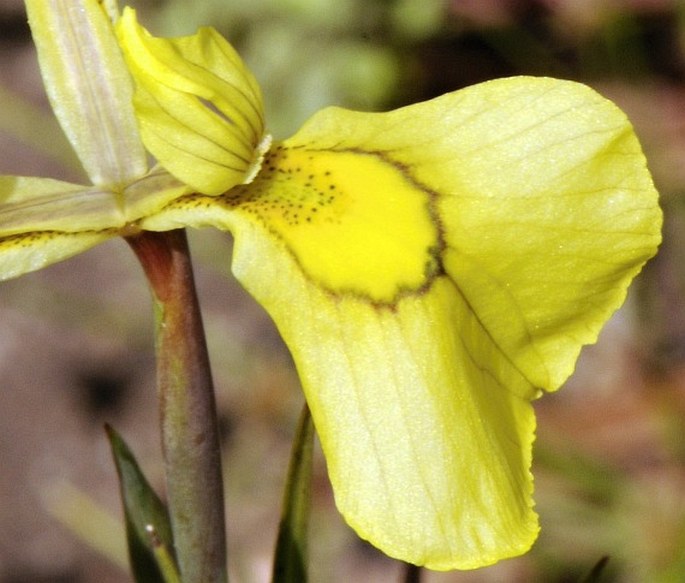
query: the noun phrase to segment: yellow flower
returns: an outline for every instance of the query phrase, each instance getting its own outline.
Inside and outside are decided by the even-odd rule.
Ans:
[[[26,5],[45,86],[54,111],[91,181],[90,185],[73,184],[45,178],[0,176],[0,280],[14,277],[71,256],[115,236],[133,234],[140,229],[137,222],[190,190],[183,179],[185,175],[177,168],[178,180],[160,167],[150,169],[133,108],[133,83],[104,6],[96,0],[27,0]],[[216,160],[222,171],[214,170],[213,175],[221,176],[222,184],[231,186],[251,179],[249,164],[243,169],[241,160],[231,166],[231,156],[254,156],[259,160],[259,149],[253,144],[240,144],[241,135],[229,143],[229,154]],[[244,68],[232,67],[237,92],[245,91],[256,108],[250,121],[261,124],[261,97],[251,74]],[[155,140],[144,125],[141,131],[149,143]],[[241,102],[223,86],[218,87],[237,103]],[[174,111],[177,126],[179,113]]]
[[[332,107],[313,116],[295,136],[270,148],[253,183],[232,188],[215,170],[214,148],[234,148],[232,138],[219,136],[218,109],[255,144],[262,140],[262,124],[251,117],[259,106],[220,89],[215,78],[230,79],[235,73],[204,57],[206,44],[221,43],[230,58],[223,65],[243,71],[231,48],[209,28],[183,39],[154,39],[136,23],[133,11],[127,10],[119,26],[120,40],[140,91],[136,96],[140,122],[171,141],[178,130],[183,157],[151,139],[145,143],[168,171],[192,185],[199,193],[173,201],[164,211],[140,222],[145,229],[214,225],[235,234],[234,274],[273,317],[293,355],[323,448],[339,511],[358,533],[391,556],[435,569],[476,568],[529,550],[539,530],[532,500],[531,453],[535,422],[531,399],[558,388],[571,373],[582,345],[594,342],[602,325],[624,299],[628,283],[655,250],[660,239],[660,210],[640,147],[623,112],[585,86],[565,81],[521,77],[490,82],[388,113],[360,113]],[[176,121],[170,104],[185,104]],[[224,110],[227,101],[241,111]]]
[[[144,187],[137,198],[120,188],[105,196],[100,188],[45,195],[29,183],[22,196],[5,198],[0,209],[0,276],[9,277],[58,259],[126,229],[164,230],[187,226],[214,226],[234,233],[233,273],[272,316],[292,352],[323,448],[338,508],[357,533],[393,557],[439,570],[476,568],[528,551],[539,531],[532,498],[531,454],[535,423],[531,401],[543,392],[556,390],[572,372],[581,347],[595,341],[602,325],[623,301],[630,282],[660,242],[661,213],[640,146],[623,112],[588,88],[574,82],[525,77],[492,81],[388,113],[359,113],[331,107],[318,113],[294,136],[269,148],[258,86],[230,45],[209,27],[183,39],[155,39],[137,24],[134,11],[126,9],[118,25],[119,40],[137,87],[134,101],[143,142],[165,170],[153,174],[193,193]]]
[[[26,0],[27,10],[38,53],[42,76],[54,111],[91,181],[90,185],[73,184],[50,179],[8,176],[0,177],[0,280],[37,269],[85,250],[102,241],[135,228],[135,222],[141,217],[187,191],[186,186],[160,169],[149,170],[145,150],[139,135],[132,105],[133,85],[107,15],[96,0],[76,0],[69,2],[54,0]]]

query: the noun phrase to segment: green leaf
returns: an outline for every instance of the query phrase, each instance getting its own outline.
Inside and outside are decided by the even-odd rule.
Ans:
[[[285,491],[283,510],[279,528],[272,579],[273,583],[305,583],[307,579],[307,569],[308,545],[307,541],[311,491],[311,478],[314,428],[308,407],[305,405],[301,414],[292,450]]]
[[[583,579],[581,583],[599,583],[605,578],[604,576],[606,573],[606,568],[609,561],[609,556],[604,556],[598,560],[586,577]]]
[[[132,453],[121,437],[110,426],[106,427],[119,477],[125,517],[131,567],[136,581],[140,583],[172,583],[179,580],[173,557],[173,537],[167,509],[147,481],[140,469]]]

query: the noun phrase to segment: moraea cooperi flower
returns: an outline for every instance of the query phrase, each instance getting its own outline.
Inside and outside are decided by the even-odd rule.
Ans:
[[[320,111],[295,135],[265,152],[261,169],[252,183],[231,188],[233,170],[251,174],[254,159],[243,148],[262,142],[261,108],[254,92],[239,89],[230,80],[244,70],[229,45],[208,28],[189,38],[165,40],[150,37],[126,10],[117,31],[137,85],[136,106],[146,145],[169,172],[192,186],[198,193],[172,202],[163,211],[140,222],[145,229],[212,225],[232,231],[236,240],[233,272],[272,316],[293,354],[327,461],[338,508],[357,533],[392,556],[436,569],[474,568],[527,551],[539,530],[532,500],[531,453],[535,422],[531,399],[558,388],[572,372],[581,347],[595,341],[602,325],[623,300],[629,283],[658,246],[661,217],[656,196],[640,147],[622,111],[583,85],[550,79],[516,78],[493,81],[389,113],[359,113],[336,108]]]
[[[661,214],[641,149],[625,116],[612,104],[581,84],[549,79],[517,78],[493,81],[389,113],[369,114],[330,108],[318,113],[293,137],[267,149],[259,89],[231,46],[210,28],[181,39],[154,39],[137,25],[133,11],[126,10],[119,24],[120,42],[137,85],[135,104],[143,142],[169,174],[156,172],[176,189],[143,188],[137,196],[129,195],[131,178],[102,180],[107,188],[52,193],[49,183],[31,184],[0,206],[0,275],[7,277],[39,267],[128,229],[162,230],[207,224],[231,231],[236,239],[233,272],[272,316],[292,351],[322,444],[339,509],[356,532],[390,555],[435,569],[474,568],[527,551],[539,530],[532,500],[531,453],[535,422],[531,400],[560,386],[571,373],[582,345],[594,342],[603,323],[623,301],[629,283],[658,246]],[[145,184],[141,165],[131,184]],[[185,195],[176,179],[195,193]]]

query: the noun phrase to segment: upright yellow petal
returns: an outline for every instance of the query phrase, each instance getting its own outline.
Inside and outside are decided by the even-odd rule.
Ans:
[[[132,104],[133,84],[115,37],[112,25],[98,0],[26,0],[26,6],[45,86],[54,111],[93,184],[100,186],[118,187],[144,174],[147,169],[147,156],[140,138]]]
[[[176,177],[202,193],[219,194],[238,184],[251,180],[263,154],[260,147],[264,139],[262,95],[254,78],[230,44],[212,28],[201,28],[196,35],[173,39],[155,38],[137,23],[134,10],[126,8],[119,22],[118,31],[121,44],[138,87],[135,102],[145,145],[165,168]]]

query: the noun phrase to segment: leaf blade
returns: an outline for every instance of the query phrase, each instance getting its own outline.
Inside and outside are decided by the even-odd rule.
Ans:
[[[168,513],[165,506],[149,484],[140,469],[131,451],[123,440],[113,428],[107,425],[106,429],[120,481],[120,486],[125,518],[131,568],[135,578],[140,583],[170,583],[169,576],[165,576],[165,572],[178,573],[165,561],[160,565],[158,555],[162,558],[170,554],[173,561],[173,536]]]
[[[307,573],[308,553],[308,528],[311,492],[311,481],[314,429],[309,409],[305,403],[300,417],[293,443],[277,540],[272,577],[272,583],[305,583],[308,579]]]

